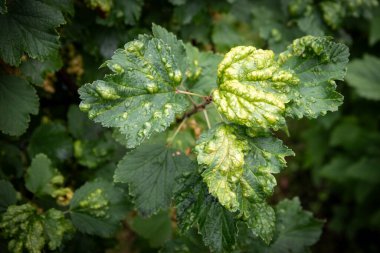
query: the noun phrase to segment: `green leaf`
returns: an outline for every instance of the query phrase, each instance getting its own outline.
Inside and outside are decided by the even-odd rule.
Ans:
[[[22,73],[27,79],[27,80],[36,85],[41,87],[43,84],[44,80],[47,75],[47,74],[52,73],[61,68],[63,65],[62,59],[61,59],[59,54],[54,54],[51,56],[49,56],[46,60],[42,61],[37,60],[33,59],[29,59],[26,61],[21,63],[20,68],[20,69]]]
[[[352,162],[350,158],[339,156],[335,156],[331,161],[327,163],[320,169],[319,174],[323,177],[335,183],[342,183],[346,182],[347,178],[346,172],[348,168],[349,168],[353,161]]]
[[[239,247],[242,252],[273,253],[299,253],[310,252],[309,247],[315,244],[318,240],[322,231],[323,221],[314,218],[311,212],[303,210],[301,206],[298,198],[294,198],[291,200],[286,199],[277,204],[275,208],[276,222],[276,232],[273,240],[270,245],[264,245],[261,241],[257,240],[257,236],[252,233],[244,227],[240,226],[239,229]]]
[[[239,129],[232,125],[218,125],[202,135],[197,143],[196,150],[198,163],[206,168],[202,173],[203,180],[207,185],[210,193],[218,199],[221,204],[231,211],[239,211],[241,219],[247,222],[248,226],[254,230],[266,243],[270,242],[272,238],[274,230],[274,211],[265,203],[265,199],[272,194],[276,181],[272,173],[278,173],[282,167],[286,166],[285,156],[293,155],[292,151],[283,146],[281,141],[271,137],[251,138],[241,129]]]
[[[217,88],[217,67],[222,59],[222,55],[211,53],[213,52],[201,52],[195,47],[189,44],[185,45],[187,55],[189,62],[189,70],[191,70],[187,72],[187,80],[185,85],[192,91],[207,95],[213,90],[211,89]]]
[[[7,143],[3,141],[0,141],[0,178],[12,179],[13,178],[19,178],[24,174],[23,155],[23,154],[19,148],[15,145]]]
[[[221,252],[225,251],[230,252],[236,243],[237,230],[237,226],[232,213],[225,209],[213,196],[209,194],[206,186],[202,181],[201,177],[196,172],[182,179],[180,188],[178,189],[177,194],[176,201],[178,224],[183,231],[188,230],[191,226],[196,225],[203,238],[204,243],[210,248],[212,252]]]
[[[170,205],[174,190],[176,186],[176,178],[192,166],[191,161],[185,156],[179,152],[169,148],[163,143],[150,142],[141,146],[127,154],[119,163],[114,176],[114,182],[128,183],[129,187],[130,193],[134,197],[136,209],[144,216],[149,216],[162,209],[166,209]]]
[[[345,15],[345,11],[344,6],[341,2],[327,1],[322,1],[320,5],[322,13],[323,13],[323,18],[327,25],[329,25],[332,29],[336,29],[340,26],[343,19]]]
[[[274,129],[284,128],[286,123],[284,118],[285,104],[290,101],[288,97],[284,94],[288,86],[295,86],[298,82],[298,78],[293,75],[291,70],[285,71],[280,69],[273,52],[269,50],[263,50],[252,47],[239,46],[232,49],[225,56],[218,68],[218,88],[213,93],[213,100],[219,111],[231,122],[249,127],[263,129],[273,128]]]
[[[60,172],[57,169],[52,167],[52,163],[46,155],[42,154],[37,154],[33,159],[30,167],[27,169],[25,177],[25,185],[27,189],[38,196],[49,195],[53,197],[56,197],[62,187],[64,182],[64,178]]]
[[[372,46],[376,44],[380,39],[380,9],[378,6],[374,12],[373,16],[370,22],[369,40],[369,44]]]
[[[296,253],[307,252],[309,247],[317,242],[322,232],[323,221],[314,218],[311,212],[303,210],[301,206],[298,198],[294,198],[291,200],[286,199],[280,202],[276,207],[276,216],[277,220],[276,225],[276,235],[275,239],[269,248],[267,252],[289,253],[289,252]]]
[[[376,158],[366,158],[364,157],[358,161],[357,162],[352,164],[348,167],[346,172],[348,177],[357,181],[362,181],[366,183],[367,186],[368,184],[369,183],[376,184],[380,183],[380,169],[379,171],[378,166],[380,163],[380,159]]]
[[[6,0],[0,0],[0,14],[4,14],[8,11],[7,10]]]
[[[148,240],[150,246],[155,248],[161,246],[172,237],[172,233],[171,220],[167,211],[163,212],[160,212],[148,218],[144,218],[139,216],[133,218],[133,220],[129,222],[130,228],[134,231],[140,236]]]
[[[181,234],[181,236],[176,238],[169,241],[160,249],[159,253],[189,253],[193,252],[202,253],[208,253],[210,252],[209,248],[204,245],[202,241],[202,237],[201,236],[196,229],[192,229],[185,234]]]
[[[334,42],[328,37],[319,37],[307,36],[294,40],[287,50],[279,55],[279,61],[281,68],[287,71],[293,71],[295,75],[299,78],[299,85],[291,86],[289,96],[291,100],[286,109],[286,115],[298,118],[306,117],[309,118],[315,118],[321,115],[325,115],[329,111],[336,111],[343,101],[343,96],[334,90],[337,88],[334,80],[343,80],[346,72],[346,67],[349,55],[348,47],[343,44]]]
[[[16,205],[10,206],[4,214],[1,221],[0,226],[5,236],[10,239],[8,246],[9,250],[16,253],[22,253],[24,248],[30,252],[37,253],[42,252],[46,243],[50,250],[56,250],[61,245],[64,235],[73,231],[72,224],[67,220],[65,218],[62,212],[55,209],[49,209],[45,214],[38,214],[36,208],[29,204],[23,204],[25,205],[14,206]]]
[[[356,59],[349,63],[348,67],[348,71],[346,79],[348,84],[355,89],[355,90],[361,97],[372,100],[380,100],[380,84],[379,80],[380,76],[379,72],[380,64],[380,59],[374,56],[368,55],[364,55],[363,59]]]
[[[110,12],[105,20],[101,20],[98,22],[102,24],[104,23],[108,26],[115,26],[117,25],[117,21],[120,20],[126,25],[136,25],[140,18],[142,9],[144,2],[143,0],[113,0],[113,5],[110,11]]]
[[[221,15],[216,21],[213,27],[212,36],[212,40],[218,52],[226,52],[231,48],[240,45],[244,45],[244,39],[243,34],[240,30],[239,24],[234,16],[230,15]]]
[[[81,87],[79,91],[82,101],[79,107],[84,111],[88,111],[90,118],[106,127],[116,127],[126,138],[128,148],[132,148],[137,146],[143,141],[148,138],[155,132],[163,132],[175,119],[176,115],[183,113],[187,108],[188,102],[185,96],[180,94],[176,94],[176,88],[181,82],[183,75],[180,70],[176,61],[173,57],[170,47],[160,39],[144,36],[140,36],[138,40],[135,40],[126,44],[124,49],[117,50],[111,60],[107,61],[106,64],[114,73],[105,77],[105,80],[98,80],[91,84],[87,84]]]
[[[0,41],[4,42],[0,46],[0,57],[7,63],[14,66],[19,65],[21,56],[26,52],[31,58],[43,59],[55,52],[59,47],[58,39],[59,37],[55,29],[66,22],[60,10],[55,8],[40,1],[34,0],[14,0],[7,4],[8,10],[6,14],[0,16],[0,27],[3,27],[0,31]]]
[[[35,89],[22,79],[14,76],[8,76],[0,75],[0,132],[14,136],[22,135],[28,127],[30,119],[30,114],[36,115],[38,113],[39,101]]]
[[[63,13],[72,16],[74,15],[74,1],[72,0],[43,0],[41,1],[47,4],[56,9],[59,9]]]
[[[87,115],[79,109],[78,105],[70,105],[67,115],[67,119],[68,129],[69,133],[76,139],[87,140],[94,140],[98,139],[99,136],[103,130],[101,126],[88,119]]]
[[[17,202],[17,201],[16,197],[17,193],[12,184],[8,181],[4,180],[0,180],[0,212],[4,212],[6,210],[8,206],[13,205]]]
[[[46,154],[54,163],[61,163],[70,158],[72,154],[72,140],[68,134],[66,128],[62,124],[55,122],[48,122],[50,123],[42,124],[36,128],[31,136],[30,141],[28,148],[28,153],[30,157],[33,157],[40,153]]]
[[[70,204],[70,213],[71,219],[76,228],[82,232],[103,237],[109,237],[113,235],[120,226],[120,220],[124,218],[128,209],[128,207],[125,201],[125,196],[123,190],[115,186],[111,183],[101,180],[92,182],[88,182],[78,189],[75,192]]]

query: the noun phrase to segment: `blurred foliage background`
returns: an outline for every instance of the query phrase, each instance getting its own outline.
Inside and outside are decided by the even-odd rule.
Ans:
[[[79,100],[77,89],[83,84],[104,77],[105,71],[98,66],[112,55],[115,50],[142,33],[149,33],[152,23],[159,24],[176,34],[179,38],[196,46],[201,50],[224,54],[232,47],[239,45],[251,45],[280,52],[294,39],[304,35],[331,36],[349,46],[351,54],[346,80],[337,84],[345,99],[338,112],[330,113],[318,120],[290,122],[286,144],[296,152],[297,156],[288,160],[289,167],[277,177],[279,186],[272,202],[276,203],[283,199],[298,196],[304,208],[313,212],[315,216],[326,221],[321,238],[312,248],[312,252],[380,252],[380,99],[380,7],[376,0],[128,0],[47,0],[41,1],[1,0],[0,5],[0,73],[7,76],[3,81],[12,82],[13,78],[20,78],[37,92],[39,99],[39,112],[33,109],[27,110],[32,116],[28,127],[20,127],[18,137],[0,134],[0,179],[11,181],[13,186],[0,183],[0,209],[4,207],[6,187],[14,187],[18,192],[16,198],[35,199],[22,182],[26,169],[37,154],[45,153],[54,168],[59,168],[66,181],[67,190],[56,194],[52,199],[45,199],[38,204],[44,207],[56,199],[64,203],[73,196],[71,190],[94,178],[112,181],[112,172],[126,149],[112,138],[112,132],[91,122],[78,108]],[[176,237],[175,218],[171,209],[147,219],[139,218],[132,210],[115,238],[106,239],[77,233],[60,252],[156,252],[168,240]],[[6,16],[27,7],[26,2],[39,2],[55,10],[46,15],[48,21],[39,21],[31,26],[50,22],[51,26],[45,30],[53,37],[48,52],[39,53],[44,57],[38,57],[18,40],[17,30],[5,31]],[[182,143],[178,143],[178,147],[191,146],[205,124],[201,119],[193,118],[181,135]],[[204,248],[196,243],[199,236],[195,232],[192,239],[193,252],[205,252]],[[24,48],[26,54],[18,56],[11,54],[10,46]],[[0,239],[1,252],[7,248],[5,239]],[[12,117],[12,112],[1,110],[2,117]],[[255,252],[253,245],[245,252]],[[179,252],[168,248],[164,252]],[[59,42],[53,38],[59,35]],[[0,99],[2,105],[8,102]]]

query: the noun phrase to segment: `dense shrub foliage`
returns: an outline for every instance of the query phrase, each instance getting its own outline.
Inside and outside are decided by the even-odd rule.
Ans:
[[[380,191],[379,72],[380,9],[376,0],[280,0],[221,0],[158,0],[0,0],[0,252],[295,252],[379,252],[380,218],[378,195]]]

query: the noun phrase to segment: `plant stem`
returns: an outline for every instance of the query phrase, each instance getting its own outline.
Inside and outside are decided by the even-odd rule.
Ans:
[[[177,88],[176,93],[185,94],[189,95],[196,96],[204,98],[208,97],[207,96],[199,94],[186,91],[182,90],[178,90]]]
[[[210,104],[212,102],[212,98],[211,96],[208,96],[204,97],[204,102],[198,105],[194,105],[193,109],[185,113],[182,117],[177,119],[177,123],[180,122],[181,122],[186,118],[190,117],[194,114],[200,111],[205,109],[206,105]]]
[[[211,129],[211,125],[209,120],[207,110],[205,109],[204,108],[203,112],[208,128],[209,129]]]
[[[172,143],[176,136],[177,135],[184,124],[187,118],[188,117],[184,118],[180,124],[177,128],[173,135],[168,139],[168,145],[170,145]]]

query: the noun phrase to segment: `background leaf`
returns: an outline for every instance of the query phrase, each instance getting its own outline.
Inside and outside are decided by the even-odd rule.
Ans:
[[[39,104],[39,100],[36,94],[35,89],[22,79],[12,76],[8,76],[0,75],[0,92],[2,95],[0,98],[0,128],[1,132],[14,136],[18,136],[24,133],[28,127],[30,119],[30,114],[34,115],[38,113]]]

